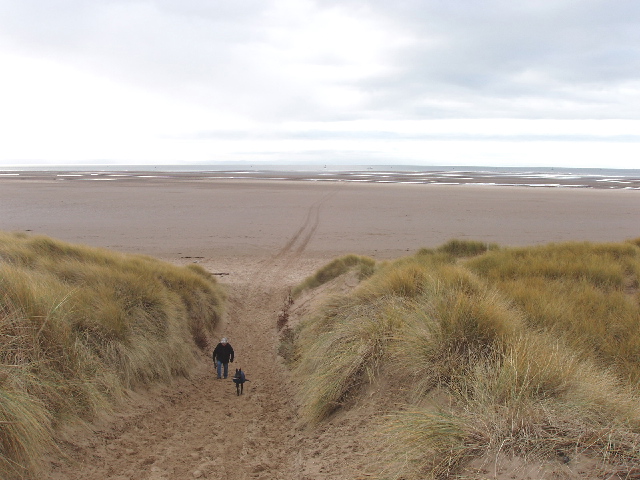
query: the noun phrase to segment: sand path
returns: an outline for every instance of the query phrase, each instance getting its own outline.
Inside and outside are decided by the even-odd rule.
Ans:
[[[324,428],[316,430],[301,428],[298,422],[292,384],[285,366],[277,355],[278,336],[276,320],[292,285],[287,273],[299,271],[303,253],[319,224],[323,204],[334,194],[332,190],[313,202],[295,232],[276,253],[260,261],[237,265],[225,282],[229,297],[228,314],[218,329],[214,343],[223,335],[229,337],[236,353],[236,361],[230,365],[231,372],[236,366],[245,370],[249,379],[243,395],[237,396],[232,380],[217,380],[209,354],[204,354],[191,379],[180,381],[174,386],[143,394],[131,402],[133,410],[107,419],[90,433],[72,432],[64,445],[71,463],[53,461],[49,479],[118,480],[146,479],[151,480],[209,478],[236,480],[247,479],[277,479],[360,478],[355,470],[364,469],[363,458],[352,438],[336,438]]]

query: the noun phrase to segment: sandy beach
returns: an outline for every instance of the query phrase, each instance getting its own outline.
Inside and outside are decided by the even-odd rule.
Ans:
[[[238,398],[231,382],[215,381],[208,351],[190,378],[151,392],[137,392],[117,415],[103,419],[89,430],[67,432],[62,444],[66,459],[53,455],[43,478],[62,480],[205,478],[308,480],[373,478],[379,446],[368,433],[379,408],[366,402],[316,428],[299,428],[293,380],[277,355],[278,335],[275,322],[290,288],[324,263],[342,254],[355,253],[385,260],[409,254],[422,247],[435,247],[455,237],[516,246],[568,241],[619,241],[640,237],[640,190],[503,187],[471,185],[423,185],[223,179],[135,179],[94,182],[1,178],[0,183],[0,230],[46,235],[67,241],[154,256],[178,264],[197,262],[218,276],[230,294],[227,314],[211,343],[226,335],[236,351],[236,365],[243,367],[251,381],[244,396]],[[513,464],[505,461],[490,467],[496,479],[527,478],[514,470]],[[554,478],[554,470],[540,468],[534,478]],[[292,315],[303,313],[307,305],[294,303]],[[573,478],[591,478],[578,471]]]
[[[291,241],[296,252],[310,258],[328,259],[347,253],[356,253],[379,258],[393,258],[421,248],[437,246],[453,238],[478,240],[506,245],[526,245],[573,240],[602,241],[619,241],[640,236],[640,191],[584,189],[505,187],[457,185],[362,184],[338,182],[305,182],[273,180],[201,179],[196,177],[188,181],[156,178],[102,182],[57,181],[53,179],[28,181],[0,178],[0,229],[49,235],[64,240],[134,253],[143,253],[167,259],[215,260],[219,258],[274,255]]]

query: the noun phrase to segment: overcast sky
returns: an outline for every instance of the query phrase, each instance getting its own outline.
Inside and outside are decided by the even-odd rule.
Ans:
[[[0,0],[0,163],[6,165],[49,164],[183,164],[227,162],[280,163],[544,166],[640,168],[640,2],[636,0],[243,0]]]

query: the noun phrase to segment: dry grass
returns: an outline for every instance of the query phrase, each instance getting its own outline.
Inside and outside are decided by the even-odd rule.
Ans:
[[[310,422],[319,422],[339,408],[346,408],[363,383],[376,382],[382,357],[389,362],[396,378],[404,378],[407,388],[405,409],[387,418],[386,434],[393,453],[389,466],[393,478],[443,478],[455,476],[470,458],[500,452],[531,459],[555,459],[559,452],[590,455],[624,472],[640,462],[640,401],[637,382],[640,375],[640,299],[637,290],[640,261],[638,242],[615,244],[573,243],[514,249],[448,243],[444,248],[429,250],[381,266],[350,295],[332,298],[325,306],[304,320],[296,333],[297,373],[301,379],[303,412]]]
[[[72,245],[44,237],[0,234],[0,423],[0,477],[9,479],[36,476],[39,459],[44,451],[54,445],[56,427],[72,419],[90,419],[96,412],[109,408],[121,399],[126,389],[161,381],[168,381],[175,375],[187,375],[195,359],[195,347],[206,348],[208,336],[221,314],[224,301],[222,290],[207,272],[197,267],[177,267],[144,256],[128,256],[104,250]]]
[[[297,366],[297,374],[305,379],[301,392],[302,413],[309,422],[315,423],[320,421],[354,397],[362,386],[372,381],[375,377],[390,340],[402,324],[402,306],[382,298],[378,303],[364,305],[341,303],[334,304],[326,314],[330,319],[331,328],[303,330],[295,346],[300,360]]]
[[[374,271],[375,263],[373,259],[366,257],[352,254],[337,258],[320,269],[313,275],[304,280],[300,285],[296,286],[291,293],[294,299],[297,297],[305,290],[316,288],[343,274],[352,269],[357,269],[358,275],[361,280],[372,275]]]
[[[585,357],[595,356],[605,367],[615,369],[622,377],[634,382],[640,381],[640,296],[637,291],[640,275],[640,250],[632,242],[617,244],[570,243],[531,248],[496,251],[469,261],[466,266],[486,279],[518,305],[525,315],[526,321],[530,327],[562,338]]]

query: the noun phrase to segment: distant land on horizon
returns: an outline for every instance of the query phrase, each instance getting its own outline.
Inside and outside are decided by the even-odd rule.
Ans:
[[[520,166],[430,165],[396,164],[334,164],[308,163],[304,164],[288,163],[261,163],[255,162],[231,163],[219,162],[217,163],[177,164],[114,164],[106,163],[66,164],[0,165],[0,171],[97,171],[139,171],[194,172],[243,170],[260,171],[350,171],[405,171],[428,172],[495,172],[504,173],[508,172],[521,173],[525,172],[540,173],[561,172],[567,174],[573,172],[585,174],[591,173],[605,175],[609,172],[614,172],[618,174],[640,175],[640,169],[593,167]]]
[[[95,165],[11,167],[5,168],[0,167],[0,179],[7,181],[116,181],[121,182],[144,181],[150,182],[171,181],[198,181],[205,182],[233,180],[296,181],[319,182],[323,181],[373,183],[497,186],[579,188],[640,190],[640,170],[622,169],[551,167],[545,168],[519,167],[422,166],[402,165],[321,165],[224,164],[184,165]]]

